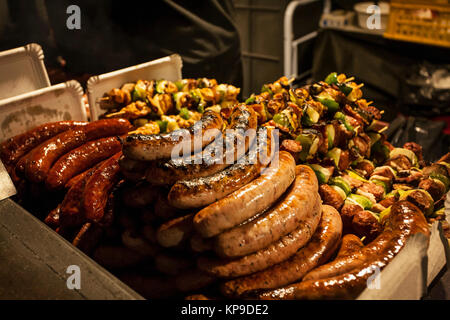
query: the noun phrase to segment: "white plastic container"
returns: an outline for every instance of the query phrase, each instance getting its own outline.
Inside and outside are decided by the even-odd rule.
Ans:
[[[123,84],[139,80],[166,79],[164,80],[175,81],[181,79],[182,75],[182,58],[177,54],[173,54],[173,55],[123,69],[100,75],[91,77],[87,83],[87,92],[90,110],[91,118],[92,121],[98,120],[100,115],[106,112],[99,107],[99,99],[103,97],[105,93],[109,92],[112,88],[120,88]]]
[[[362,2],[354,5],[354,10],[356,11],[357,15],[358,24],[361,28],[365,29],[369,29],[368,25],[368,21],[369,17],[373,14],[367,11],[369,7],[376,3],[370,2]],[[388,2],[379,2],[379,7],[381,12],[380,17],[380,28],[376,30],[386,30],[388,22],[389,16],[389,11],[390,7]]]
[[[0,53],[0,100],[43,88],[50,86],[50,82],[44,63],[44,56],[43,51],[40,45],[33,43],[22,47],[1,52]]]
[[[83,90],[80,84],[76,80],[72,80],[67,82],[34,91],[0,101],[0,142],[39,125],[50,122],[66,120],[72,120],[87,121],[86,109],[82,103]]]

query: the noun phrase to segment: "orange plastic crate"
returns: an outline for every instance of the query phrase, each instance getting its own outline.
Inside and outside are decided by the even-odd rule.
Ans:
[[[450,47],[450,0],[392,0],[390,6],[389,24],[384,36],[388,38],[439,46]]]

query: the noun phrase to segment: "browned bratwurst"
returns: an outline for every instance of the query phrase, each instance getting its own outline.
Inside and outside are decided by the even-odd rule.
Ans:
[[[218,235],[215,240],[214,249],[219,256],[231,258],[236,257],[243,256],[266,247],[299,227],[300,222],[305,220],[315,210],[321,212],[321,201],[318,191],[318,182],[315,174],[313,170],[307,166],[304,166],[302,172],[298,175],[291,186],[278,203],[264,214],[249,222]],[[229,214],[235,214],[232,210]]]
[[[37,127],[24,133],[8,139],[0,145],[0,158],[5,165],[13,165],[17,163],[21,157],[38,145],[47,140],[67,130],[84,126],[89,122],[73,121],[60,121],[45,124]]]
[[[389,244],[382,249],[375,252],[366,250],[365,254],[364,263],[348,272],[322,279],[317,279],[304,281],[285,287],[275,290],[263,293],[259,297],[263,299],[354,299],[363,291],[367,284],[367,279],[374,274],[375,270],[384,268],[398,253],[404,246],[408,238],[412,235],[417,233],[421,233],[429,238],[430,232],[426,220],[422,212],[415,206],[407,201],[399,201],[392,206],[384,231],[378,238],[373,241],[374,244],[378,243],[380,236],[384,238],[389,237]]]
[[[68,152],[82,145],[88,141],[105,137],[116,135],[121,135],[128,132],[132,127],[128,120],[122,119],[109,119],[105,120],[98,120],[78,129],[72,129],[59,134],[37,146],[24,157],[24,169],[26,177],[31,181],[37,183],[41,182],[45,180],[50,169],[55,162],[62,156]]]
[[[276,264],[286,260],[294,254],[310,240],[318,225],[321,218],[321,210],[312,210],[305,220],[300,222],[298,228],[267,247],[249,255],[236,259],[229,260],[225,259],[215,259],[203,257],[199,258],[198,263],[199,269],[218,277],[226,278],[242,276],[263,270]]]
[[[99,222],[103,217],[105,209],[110,192],[118,181],[120,171],[118,163],[118,160],[123,153],[120,152],[105,161],[92,175],[87,182],[83,195],[82,203],[85,214],[88,221]]]
[[[118,137],[113,136],[113,137],[104,138],[88,142],[81,146],[67,153],[58,159],[55,164],[51,167],[46,180],[46,187],[52,190],[64,188],[63,187],[70,179],[101,161],[106,159],[121,151],[121,143]]]
[[[206,110],[200,120],[187,130],[177,130],[170,133],[154,135],[133,134],[128,136],[124,143],[123,152],[126,157],[136,160],[150,161],[160,159],[170,159],[173,149],[178,146],[183,150],[185,146],[190,148],[191,151],[196,151],[194,143],[195,142],[194,135],[201,134],[201,149],[215,139],[221,132],[224,124],[222,116],[218,113],[211,110]],[[188,135],[190,139],[181,140],[184,136],[184,132]]]
[[[269,268],[248,276],[235,279],[224,283],[221,288],[223,294],[230,297],[240,297],[244,295],[249,295],[253,290],[272,289],[291,283],[300,279],[310,270],[316,266],[328,260],[337,248],[342,232],[342,224],[339,213],[332,206],[324,205],[323,208],[321,220],[314,234],[308,244],[295,253],[291,258]]]
[[[224,134],[209,145],[201,152],[199,152],[189,157],[182,157],[178,159],[172,159],[169,161],[160,161],[155,163],[147,169],[146,178],[150,183],[157,185],[172,185],[177,181],[209,176],[218,172],[226,168],[245,155],[249,147],[253,142],[256,136],[257,116],[253,110],[244,105],[240,105],[234,108],[231,118],[230,125]]]
[[[194,227],[203,237],[212,237],[226,230],[234,227],[267,209],[283,194],[295,178],[295,160],[289,152],[280,151],[278,155],[278,161],[272,163],[258,178],[241,188],[222,199],[212,204],[198,212],[194,218]]]
[[[254,149],[250,150],[248,154],[237,163],[225,169],[210,176],[178,181],[172,187],[168,195],[169,203],[173,206],[181,209],[196,208],[203,207],[223,198],[254,180],[269,163],[274,153],[272,146],[273,141],[272,136],[275,132],[273,130],[264,128],[259,134],[260,138],[267,137],[263,143],[260,141]]]

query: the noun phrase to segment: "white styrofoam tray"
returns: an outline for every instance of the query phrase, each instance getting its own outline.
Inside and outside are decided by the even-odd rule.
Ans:
[[[93,121],[98,120],[100,115],[106,112],[99,107],[99,99],[113,88],[120,88],[123,84],[140,80],[154,80],[163,79],[171,81],[175,81],[181,79],[182,75],[182,59],[177,53],[169,56],[134,66],[119,70],[104,74],[91,77],[87,83],[87,92],[90,109],[91,119]]]
[[[6,99],[0,101],[0,142],[25,131],[42,124],[55,121],[70,120],[87,121],[86,110],[82,102],[83,90],[80,84],[75,79],[67,82],[34,91]]]
[[[44,63],[44,56],[43,51],[40,45],[33,43],[25,46],[1,52],[0,53],[0,99],[4,99],[32,91],[50,86],[50,83]]]

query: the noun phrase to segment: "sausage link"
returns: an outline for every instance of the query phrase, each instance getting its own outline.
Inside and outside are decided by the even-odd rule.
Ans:
[[[229,260],[225,260],[202,257],[198,259],[198,265],[199,269],[217,277],[226,278],[243,276],[266,269],[287,259],[293,255],[310,240],[318,225],[321,217],[321,210],[312,210],[310,215],[304,221],[300,221],[299,228],[263,249],[249,255],[237,259]]]
[[[58,122],[46,123],[24,133],[8,139],[1,144],[0,145],[0,158],[4,164],[13,165],[17,163],[21,157],[43,142],[59,134],[70,129],[77,128],[85,126],[89,122],[71,121],[60,121]]]
[[[381,251],[377,252],[367,252],[368,257],[362,265],[346,273],[323,279],[305,281],[293,284],[289,286],[260,294],[258,298],[265,299],[354,299],[363,291],[367,284],[367,279],[374,274],[375,270],[383,269],[398,253],[404,246],[408,238],[412,235],[418,233],[423,233],[428,239],[430,235],[430,231],[423,213],[414,205],[407,201],[399,201],[393,205],[383,234],[388,233],[392,234],[390,244]],[[378,242],[378,238],[373,241]]]
[[[86,222],[86,218],[85,213],[82,206],[82,199],[85,188],[88,181],[93,174],[98,168],[97,166],[86,171],[83,176],[76,182],[73,185],[68,191],[65,196],[60,206],[59,213],[59,218],[60,224],[63,228],[74,227],[79,226]]]
[[[120,170],[119,169],[118,160],[122,153],[120,152],[108,159],[95,171],[87,182],[84,190],[82,203],[85,214],[88,221],[99,222],[103,217],[108,197],[115,184],[118,182]]]
[[[296,177],[294,182],[283,198],[273,207],[268,211],[254,220],[225,232],[217,236],[215,240],[214,249],[219,256],[232,258],[242,256],[259,250],[266,247],[283,236],[298,228],[300,222],[305,220],[314,210],[321,211],[321,201],[318,192],[318,182],[314,171],[310,168],[305,166],[302,172]]]
[[[289,152],[280,151],[278,155],[278,161],[273,163],[255,180],[224,198],[212,204],[198,212],[194,218],[194,226],[199,233],[205,237],[212,237],[226,230],[234,227],[267,209],[283,194],[295,178],[295,160]]]
[[[199,122],[198,120],[187,132],[190,138],[188,141],[178,141],[182,136],[180,135],[181,131],[177,130],[167,134],[151,135],[133,134],[128,136],[125,140],[123,150],[125,157],[137,160],[149,161],[153,160],[170,158],[173,150],[177,146],[181,146],[184,150],[183,146],[186,145],[196,152],[194,142],[194,134],[198,134],[201,133],[201,149],[212,141],[213,141],[223,128],[224,123],[223,119],[219,113],[210,110],[206,110],[202,117]]]
[[[257,116],[255,112],[244,105],[242,105],[234,109],[232,116],[230,126],[222,136],[206,147],[203,151],[186,158],[175,159],[168,161],[161,161],[155,163],[147,169],[146,178],[150,183],[157,185],[171,185],[180,180],[189,180],[194,178],[210,176],[226,168],[244,155],[255,138],[256,134]],[[250,136],[246,136],[249,132]]]
[[[244,160],[229,167],[224,170],[209,176],[197,178],[189,180],[182,180],[175,183],[172,187],[168,195],[169,202],[172,206],[183,209],[203,207],[223,198],[244,186],[256,178],[270,161],[273,155],[272,146],[273,139],[271,137],[274,131],[269,129],[260,132],[260,135],[268,136],[264,143],[261,143],[246,155]]]
[[[365,262],[362,258],[361,251],[364,245],[360,239],[356,235],[350,234],[346,234],[342,240],[341,246],[335,259],[329,263],[320,266],[310,271],[303,279],[304,280],[322,279],[345,273],[363,264]],[[384,241],[378,243],[376,250],[382,250],[381,243],[387,246],[388,242]]]
[[[38,183],[44,181],[52,165],[62,156],[68,152],[82,145],[88,141],[105,137],[116,135],[121,135],[125,133],[131,128],[131,124],[126,119],[106,119],[93,122],[79,129],[72,129],[59,134],[37,146],[24,157],[23,169],[27,178],[33,182]],[[20,166],[18,169],[23,170]]]
[[[59,158],[49,171],[46,181],[47,188],[51,190],[61,189],[71,178],[83,171],[121,151],[121,144],[119,139],[113,136],[113,137],[104,138],[88,142],[81,146],[67,153],[63,156]]]
[[[245,277],[238,278],[224,283],[221,287],[222,294],[231,297],[240,297],[253,294],[257,290],[277,288],[301,279],[307,272],[316,266],[328,260],[337,248],[342,232],[342,222],[339,214],[332,206],[324,205],[320,222],[316,230],[311,239],[306,246],[297,251],[293,256],[286,260],[269,268]]]

